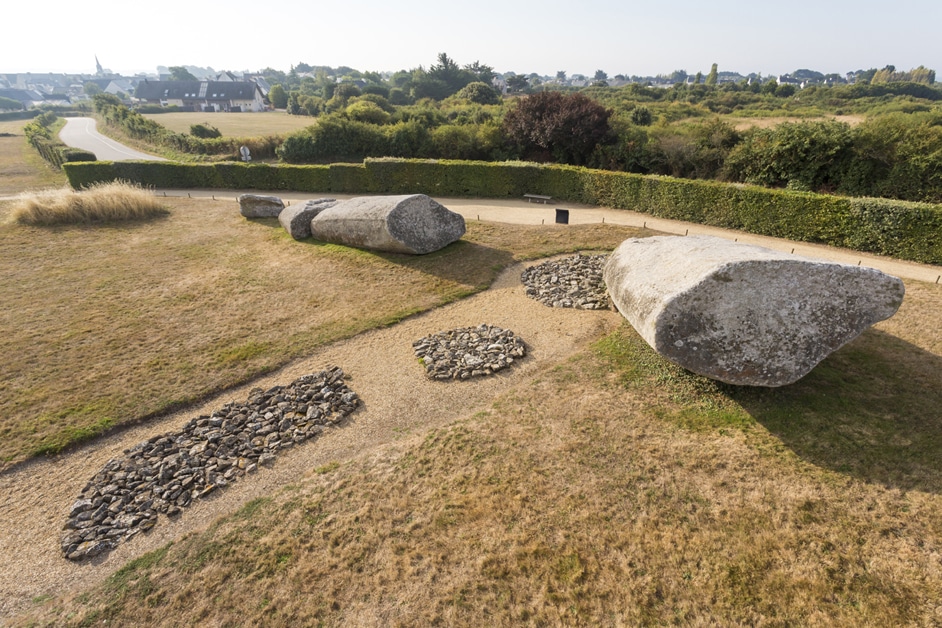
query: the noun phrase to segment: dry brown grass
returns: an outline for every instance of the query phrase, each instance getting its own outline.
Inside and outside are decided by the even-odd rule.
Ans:
[[[274,219],[249,221],[241,217],[235,202],[166,198],[171,210],[167,219],[122,225],[33,227],[5,223],[0,230],[0,355],[0,468],[38,453],[52,452],[110,428],[179,406],[276,368],[322,344],[438,306],[486,287],[500,270],[515,259],[597,246],[610,248],[636,230],[595,225],[576,228],[499,226],[472,222],[463,241],[429,256],[379,255],[347,248],[292,240]]]
[[[307,116],[292,116],[282,112],[229,113],[175,112],[159,114],[144,114],[144,117],[152,120],[173,131],[180,133],[189,133],[191,126],[195,124],[209,124],[219,129],[224,137],[253,137],[286,134],[305,128],[315,123],[315,119]]]
[[[102,588],[49,602],[22,623],[66,625],[125,624],[434,626],[679,625],[928,626],[942,622],[942,448],[942,356],[922,351],[882,331],[871,331],[827,360],[798,386],[774,391],[735,390],[692,375],[661,361],[627,325],[579,356],[542,374],[496,401],[491,411],[340,464],[326,465],[270,497],[253,501],[208,529],[125,565]],[[942,296],[935,290],[935,312]]]
[[[818,121],[828,119],[846,123],[852,126],[857,126],[865,120],[865,117],[860,115],[831,115],[823,117],[784,117],[780,116],[770,117],[741,118],[732,116],[728,117],[729,122],[737,130],[741,131],[753,128],[763,128],[761,129],[773,128],[783,123],[789,122],[790,123]]]
[[[27,142],[22,132],[22,128],[26,121],[7,121],[0,123],[0,132],[16,134],[9,137],[0,137],[0,197],[17,195],[25,191],[65,185],[67,180],[63,173],[47,165],[38,154]]]
[[[110,223],[126,221],[141,221],[165,216],[169,213],[162,202],[151,192],[136,185],[124,182],[99,183],[81,191],[64,188],[23,194],[13,203],[11,215],[13,221],[23,225],[41,226]]]

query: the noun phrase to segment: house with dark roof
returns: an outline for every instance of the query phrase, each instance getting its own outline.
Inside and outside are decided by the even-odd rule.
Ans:
[[[12,89],[0,89],[0,97],[1,97],[21,102],[24,109],[45,104],[47,99],[42,94],[35,90],[31,90],[11,88]]]
[[[247,81],[157,81],[143,80],[136,87],[134,97],[139,103],[166,106],[176,106],[195,111],[237,112],[260,111],[267,109],[262,91],[256,83]]]

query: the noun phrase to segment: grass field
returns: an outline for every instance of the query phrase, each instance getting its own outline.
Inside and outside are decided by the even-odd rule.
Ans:
[[[942,618],[942,286],[910,281],[900,312],[831,356],[796,385],[778,389],[745,389],[721,385],[679,369],[657,356],[627,324],[567,361],[542,370],[472,417],[325,465],[201,530],[119,567],[103,585],[50,598],[39,596],[32,611],[10,620],[10,625],[531,626],[737,625],[762,626],[936,626]],[[246,221],[232,202],[168,198],[168,216],[132,225],[37,228],[8,224],[9,203],[0,206],[0,447],[6,465],[249,378],[324,343],[461,297],[483,287],[512,260],[583,248],[610,248],[633,232],[608,226],[526,227],[470,222],[465,240],[429,257],[382,255],[289,239],[274,220]],[[43,171],[24,167],[21,181],[39,181]],[[0,145],[17,156],[20,144]]]
[[[292,116],[282,112],[232,113],[217,113],[176,112],[160,114],[144,114],[146,118],[150,119],[175,132],[189,133],[191,125],[205,123],[214,126],[226,137],[249,137],[277,135],[293,132],[314,124],[314,118],[303,116]]]
[[[53,187],[60,187],[66,184],[66,178],[64,174],[46,164],[35,150],[27,142],[21,130],[27,121],[0,121],[0,133],[12,134],[12,136],[0,136],[0,196],[11,196],[27,191]]]
[[[127,564],[101,586],[80,595],[46,601],[22,625],[146,624],[428,626],[469,625],[508,626],[740,625],[797,626],[933,626],[942,621],[942,356],[926,348],[938,339],[902,338],[881,326],[834,354],[797,385],[775,390],[736,389],[693,375],[663,361],[627,325],[581,354],[542,373],[495,401],[491,409],[395,446],[324,467],[196,533]],[[940,293],[935,285],[912,283],[916,306],[905,306],[894,325],[905,328],[927,315],[938,330]]]
[[[473,222],[463,241],[429,256],[375,255],[344,248],[294,242],[274,220],[248,221],[241,217],[236,202],[168,198],[169,216],[130,226],[31,227],[6,223],[0,226],[0,329],[0,428],[0,467],[39,453],[57,451],[70,443],[206,395],[275,368],[321,344],[457,299],[486,287],[501,269],[516,259],[597,246],[612,247],[635,230],[624,228],[583,227],[564,230],[487,226]]]

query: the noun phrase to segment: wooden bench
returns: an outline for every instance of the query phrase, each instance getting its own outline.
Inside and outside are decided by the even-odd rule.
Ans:
[[[524,198],[526,198],[528,202],[539,202],[547,204],[552,200],[551,196],[542,195],[534,194],[524,194]]]

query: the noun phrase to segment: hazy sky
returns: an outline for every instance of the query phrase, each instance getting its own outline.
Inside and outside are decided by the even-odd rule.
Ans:
[[[157,66],[193,65],[223,70],[257,70],[268,66],[285,71],[298,62],[380,71],[429,67],[441,51],[462,65],[478,60],[501,72],[591,74],[601,68],[611,76],[668,74],[674,70],[707,73],[714,62],[723,70],[778,74],[806,68],[832,74],[893,64],[901,71],[924,65],[942,73],[942,3],[938,0],[897,0],[893,2],[865,0],[792,0],[770,3],[759,0],[551,0],[520,2],[513,0],[436,1],[422,0],[215,0],[164,0],[144,3],[110,0],[45,0],[37,5],[20,1],[6,3],[0,23],[0,72],[94,72],[95,54],[105,67],[119,73],[155,72]]]

